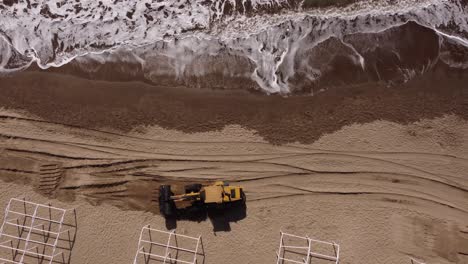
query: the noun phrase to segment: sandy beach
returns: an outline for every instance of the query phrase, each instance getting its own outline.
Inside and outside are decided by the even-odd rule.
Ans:
[[[464,0],[210,0],[21,1],[0,1],[0,218],[8,227],[0,229],[0,264],[42,264],[44,256],[55,255],[51,264],[80,264],[169,263],[165,260],[133,261],[143,239],[139,234],[144,226],[193,237],[202,236],[197,264],[289,264],[277,259],[281,231],[332,243],[326,250],[310,239],[308,245],[319,254],[330,254],[332,261],[314,258],[310,261],[293,250],[300,264],[468,264],[468,2]],[[176,195],[166,197],[163,185],[173,185],[174,194],[184,193],[184,204],[198,203],[202,209],[196,214],[189,210],[174,217],[163,217],[164,207],[182,199]],[[67,209],[63,227],[69,231],[52,230],[52,225],[61,226],[61,217],[51,221],[52,210],[27,212],[27,204],[21,199]],[[243,188],[247,202],[223,209],[206,209],[208,201],[234,202],[230,198],[243,197],[239,187]],[[188,184],[210,185],[223,180],[233,186],[208,189],[187,188]],[[164,254],[181,257],[166,245]],[[61,235],[57,245],[51,243],[52,234]],[[20,199],[19,204],[7,207],[12,198]],[[40,246],[57,248],[48,252]],[[190,264],[179,260],[170,264]]]
[[[206,263],[220,263],[225,259],[235,259],[243,263],[270,263],[275,262],[280,230],[338,243],[341,247],[341,263],[409,263],[410,256],[431,263],[468,263],[468,200],[466,171],[468,167],[468,122],[455,113],[418,121],[402,120],[402,124],[385,120],[378,120],[341,126],[319,136],[317,131],[300,131],[301,123],[296,121],[299,128],[293,138],[285,139],[274,128],[257,131],[237,125],[202,127],[189,134],[183,130],[194,128],[193,123],[174,131],[169,122],[166,127],[141,123],[128,130],[128,113],[115,117],[111,111],[107,120],[91,99],[82,101],[90,104],[83,111],[96,111],[93,116],[74,110],[72,100],[81,100],[87,93],[70,96],[66,108],[59,88],[63,85],[51,86],[42,84],[45,89],[33,96],[33,87],[23,97],[8,101],[10,109],[3,108],[1,116],[1,204],[5,205],[11,197],[22,197],[39,202],[50,202],[56,206],[76,209],[78,229],[70,263],[129,263],[133,260],[141,227],[147,224],[160,229],[175,228],[183,234],[203,236]],[[168,226],[158,212],[157,198],[159,185],[165,183],[210,182],[222,179],[244,187],[248,198],[246,215],[240,217],[227,214],[196,221],[178,220],[175,226]],[[43,182],[44,168],[52,168],[59,177],[53,184]],[[35,73],[24,73],[22,78],[1,80],[19,84]],[[438,108],[460,109],[465,105],[450,104],[446,106],[439,100]],[[42,82],[59,82],[65,76],[53,75],[51,79],[42,79]],[[315,143],[278,143],[306,138]],[[23,104],[28,111],[11,109],[11,104]],[[30,111],[37,106],[41,109],[56,109],[56,114],[45,111]],[[116,121],[121,127],[110,128],[108,122]],[[182,112],[175,112],[173,118],[184,119]],[[21,95],[21,85],[11,87]],[[181,104],[180,109],[194,107],[189,104]],[[282,124],[272,115],[271,122]],[[267,98],[286,102],[290,99]],[[435,115],[428,107],[428,116]]]

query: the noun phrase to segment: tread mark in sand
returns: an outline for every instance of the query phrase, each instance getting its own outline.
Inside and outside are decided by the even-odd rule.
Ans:
[[[59,164],[54,163],[52,164],[41,164],[39,170],[39,174],[40,178],[37,187],[40,193],[50,197],[55,195],[55,193],[62,179],[63,173],[63,167]]]

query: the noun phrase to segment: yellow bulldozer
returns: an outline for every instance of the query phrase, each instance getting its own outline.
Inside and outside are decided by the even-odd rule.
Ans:
[[[230,186],[227,182],[219,181],[211,185],[193,184],[184,186],[185,192],[180,194],[174,194],[171,188],[171,185],[161,185],[159,189],[159,206],[161,214],[167,217],[177,215],[180,211],[192,209],[223,208],[233,205],[245,203],[246,198],[242,187],[236,186]]]

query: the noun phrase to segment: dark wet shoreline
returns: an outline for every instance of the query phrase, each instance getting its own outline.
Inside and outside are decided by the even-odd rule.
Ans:
[[[91,80],[62,73],[56,73],[49,71],[27,71],[18,73],[11,77],[0,79],[1,94],[0,99],[0,107],[24,110],[49,121],[91,128],[110,128],[125,132],[142,125],[158,125],[164,128],[179,130],[185,132],[198,132],[219,130],[228,125],[237,124],[256,131],[268,141],[278,144],[292,142],[311,143],[324,134],[336,131],[344,126],[356,123],[366,123],[378,120],[386,120],[404,124],[426,118],[433,118],[452,113],[468,120],[468,71],[452,68],[440,63],[431,70],[409,82],[391,87],[384,83],[375,82],[359,85],[337,86],[315,95],[293,95],[286,97],[251,92],[244,90],[220,90],[157,86],[138,82],[114,81],[116,82]]]

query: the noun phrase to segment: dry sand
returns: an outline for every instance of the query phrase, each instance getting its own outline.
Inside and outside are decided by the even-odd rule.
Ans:
[[[346,126],[336,132],[324,135],[313,144],[272,145],[251,131],[235,126],[228,126],[223,131],[187,134],[151,126],[140,127],[126,134],[94,129],[87,129],[50,122],[13,110],[2,110],[0,122],[0,205],[5,205],[10,197],[22,197],[39,202],[51,201],[53,205],[76,209],[78,229],[70,263],[131,263],[136,249],[140,228],[146,224],[165,229],[165,221],[157,213],[157,185],[167,182],[209,181],[221,179],[245,186],[248,199],[246,217],[230,224],[230,231],[215,231],[211,220],[198,222],[185,220],[176,222],[178,232],[195,236],[202,233],[206,255],[204,263],[275,263],[280,230],[339,243],[341,248],[342,263],[408,263],[411,256],[424,260],[428,263],[468,263],[468,122],[454,116],[425,120],[405,125],[379,120],[368,124]],[[45,166],[52,167],[59,178],[55,184],[44,184],[41,180]]]

